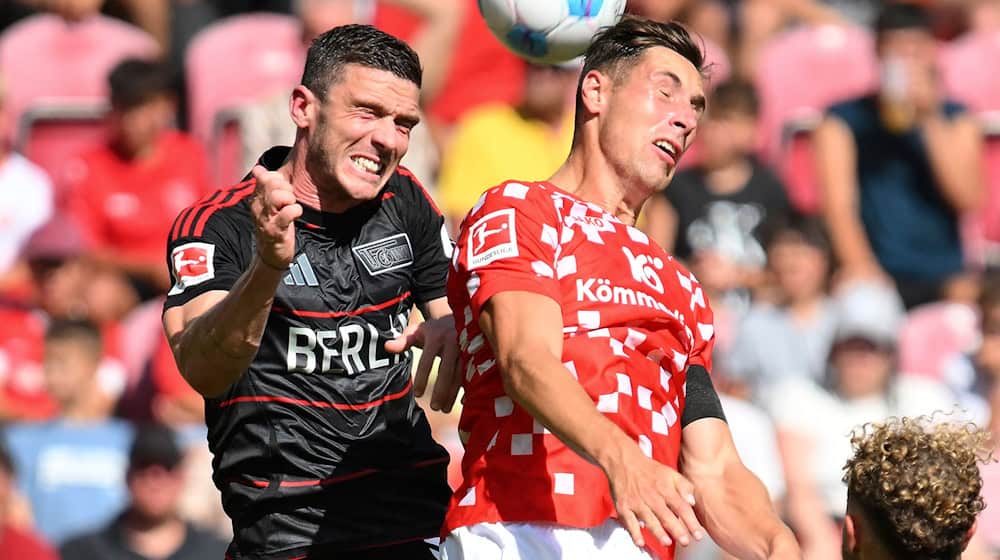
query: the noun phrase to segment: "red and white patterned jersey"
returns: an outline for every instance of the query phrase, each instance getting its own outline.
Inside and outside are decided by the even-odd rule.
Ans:
[[[478,327],[479,312],[492,295],[505,291],[526,291],[546,295],[560,304],[563,318],[563,363],[593,400],[597,408],[635,440],[646,455],[676,469],[679,454],[686,368],[696,364],[709,369],[713,336],[712,315],[702,289],[693,276],[638,229],[625,224],[595,204],[585,202],[548,183],[507,182],[486,192],[463,222],[448,283],[448,295],[459,333],[466,396],[459,428],[468,435],[463,463],[463,482],[452,498],[443,532],[481,522],[538,522],[591,528],[616,515],[604,472],[572,451],[506,395],[492,348]],[[671,550],[653,551],[671,558]]]

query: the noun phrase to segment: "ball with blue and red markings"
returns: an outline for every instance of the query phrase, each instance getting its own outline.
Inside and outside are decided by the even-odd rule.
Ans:
[[[601,28],[613,25],[619,21],[625,9],[626,0],[479,0],[478,4],[481,15],[494,35],[506,46],[516,54],[535,63],[546,64],[559,64],[578,57],[584,53],[594,36]]]

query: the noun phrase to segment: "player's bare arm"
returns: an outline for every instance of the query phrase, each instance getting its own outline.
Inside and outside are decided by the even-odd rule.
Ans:
[[[163,315],[164,328],[180,372],[192,387],[205,397],[214,397],[225,391],[249,366],[257,352],[277,287],[295,253],[294,220],[301,215],[302,207],[296,202],[287,178],[278,172],[270,172],[257,165],[252,172],[257,182],[253,205],[256,224],[257,253],[251,264],[230,291],[214,291],[203,294],[181,306],[167,309]]]
[[[814,134],[817,173],[822,196],[824,216],[828,225],[833,246],[837,256],[843,264],[846,275],[863,276],[880,276],[884,275],[871,247],[860,218],[859,203],[859,189],[855,174],[857,153],[850,131],[844,122],[834,117],[829,117],[820,124]]]
[[[695,510],[699,519],[716,542],[729,553],[744,559],[800,559],[801,554],[792,532],[779,520],[764,486],[744,465],[738,455],[727,423],[719,418],[707,417],[692,422],[683,428],[681,441],[680,470],[694,485],[696,499]]]
[[[426,390],[434,359],[440,359],[430,405],[433,410],[449,413],[453,408],[461,383],[461,378],[458,374],[458,361],[460,355],[451,311],[445,296],[433,300],[420,307],[426,320],[418,324],[409,326],[397,339],[386,342],[385,347],[390,352],[401,353],[413,346],[421,348],[422,352],[414,374],[414,394],[421,398]]]
[[[592,400],[562,363],[562,318],[558,303],[546,296],[522,291],[510,291],[496,294],[485,304],[478,322],[496,355],[506,393],[571,448],[603,469],[607,477],[620,521],[630,533],[637,546],[645,546],[641,530],[643,525],[657,538],[667,545],[672,540],[685,545],[705,534],[692,509],[694,497],[692,484],[673,469],[647,458],[636,443],[619,427],[599,412]]]

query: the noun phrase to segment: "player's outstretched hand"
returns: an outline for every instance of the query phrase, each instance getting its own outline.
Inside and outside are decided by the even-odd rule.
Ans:
[[[414,377],[414,392],[417,397],[422,396],[426,389],[434,358],[439,357],[440,361],[430,403],[431,409],[449,413],[454,405],[461,383],[458,368],[459,351],[453,319],[450,315],[436,319],[426,320],[416,325],[411,325],[397,338],[386,343],[385,348],[390,352],[401,353],[414,346],[421,348],[422,352]]]
[[[291,184],[282,174],[268,170],[260,165],[255,165],[252,171],[256,184],[252,205],[256,226],[256,234],[258,257],[268,266],[278,269],[287,269],[295,254],[295,243],[294,220],[301,216],[303,209],[296,201]]]
[[[627,455],[605,469],[619,520],[629,532],[638,547],[646,546],[641,528],[645,528],[665,546],[675,542],[685,546],[702,538],[706,534],[696,516],[693,508],[695,501],[693,484],[674,469],[648,458],[637,446],[628,450]]]

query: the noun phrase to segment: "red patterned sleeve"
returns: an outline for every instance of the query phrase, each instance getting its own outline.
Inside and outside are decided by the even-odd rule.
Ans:
[[[715,342],[715,334],[714,317],[708,297],[692,274],[690,276],[693,282],[692,305],[695,325],[691,328],[694,341],[688,364],[690,365],[701,365],[711,374],[712,368],[712,353]]]
[[[507,182],[486,192],[464,221],[457,244],[456,267],[459,279],[464,280],[473,314],[478,316],[482,307],[493,295],[505,291],[526,291],[543,295],[561,302],[560,287],[554,271],[561,227],[549,192],[541,185]]]

